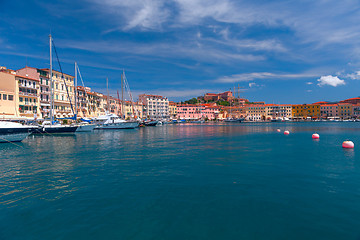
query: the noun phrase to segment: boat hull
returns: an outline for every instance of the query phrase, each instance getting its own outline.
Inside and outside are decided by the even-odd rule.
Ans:
[[[103,130],[126,129],[133,129],[139,126],[139,123],[137,122],[123,122],[119,123],[115,123],[103,124],[96,127],[95,129],[99,130]]]
[[[77,131],[78,126],[56,126],[52,125],[54,126],[47,126],[41,127],[37,129],[34,129],[34,134],[68,134],[75,133],[76,129]]]
[[[151,121],[149,122],[144,122],[144,125],[147,126],[156,126],[158,123],[158,121]]]
[[[77,132],[89,132],[93,131],[96,126],[97,125],[91,124],[87,125],[79,125],[76,131]]]

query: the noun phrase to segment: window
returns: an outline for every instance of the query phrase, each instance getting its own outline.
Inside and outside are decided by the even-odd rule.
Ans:
[[[3,94],[3,100],[7,100],[7,95],[5,94]]]
[[[12,95],[8,95],[8,99],[9,101],[13,101],[14,96]]]

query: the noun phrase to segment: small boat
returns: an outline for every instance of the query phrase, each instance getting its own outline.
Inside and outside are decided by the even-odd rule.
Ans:
[[[241,122],[245,119],[239,118],[227,118],[229,119],[225,119],[224,122]]]
[[[144,125],[147,126],[156,126],[157,125],[159,121],[155,120],[151,120],[147,121],[144,121]]]
[[[127,121],[122,119],[116,115],[114,114],[108,114],[97,117],[93,120],[94,124],[96,124],[98,125],[94,128],[96,129],[100,129],[104,130],[111,129],[133,129],[139,126],[139,122],[135,121]]]
[[[15,142],[20,142],[27,137],[31,133],[31,129],[33,129],[33,127],[25,126],[19,123],[3,121],[1,121],[0,124],[0,143]]]

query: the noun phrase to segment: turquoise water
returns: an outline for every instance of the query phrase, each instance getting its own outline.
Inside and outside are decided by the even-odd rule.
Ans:
[[[173,125],[143,128],[134,130],[102,131],[65,136],[33,136],[18,144],[0,144],[0,239],[185,239],[360,239],[360,123],[292,123],[244,124],[233,124]],[[341,143],[350,138],[355,144],[355,150],[342,150]],[[316,131],[320,134],[320,141],[312,140],[311,134]],[[288,136],[276,132],[277,127],[292,133]]]

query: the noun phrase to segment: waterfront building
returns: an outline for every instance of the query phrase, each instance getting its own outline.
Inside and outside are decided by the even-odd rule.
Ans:
[[[38,113],[38,117],[45,119],[50,117],[50,82],[47,75],[47,72],[40,69],[35,68],[26,66],[26,67],[20,69],[16,71],[18,75],[29,77],[32,79],[35,79],[39,81],[39,85],[40,87],[38,92],[40,103],[40,105]]]
[[[165,97],[156,95],[152,95],[142,94],[143,95],[139,95],[139,102],[140,102],[145,105],[144,106],[144,117],[146,117],[152,119],[165,119],[169,118],[169,100]]]
[[[321,118],[328,119],[334,119],[339,118],[338,105],[338,104],[325,103],[324,105],[324,103],[320,105],[320,110]]]
[[[170,118],[175,119],[177,119],[177,104],[175,102],[169,101],[169,114]]]
[[[266,106],[261,104],[261,105],[250,104],[245,106],[246,118],[246,120],[255,121],[259,121],[266,120],[266,115],[267,111],[266,110]]]
[[[356,118],[360,118],[360,103],[356,104],[354,104],[353,107],[353,117]]]
[[[320,105],[318,104],[300,104],[296,105],[292,105],[292,113],[293,119],[307,119],[311,118],[316,119],[320,118],[321,115],[320,110]]]
[[[0,74],[0,119],[16,118],[19,117],[19,113],[18,94],[17,95],[18,89],[18,85],[16,80],[15,79],[15,72],[12,74],[6,71],[1,71]]]
[[[220,108],[217,106],[212,105],[208,104],[200,104],[196,105],[192,104],[184,104],[186,105],[181,105],[177,106],[177,117],[180,119],[192,120],[201,119],[207,119],[212,120],[218,118],[218,116],[220,112]]]
[[[281,104],[265,104],[266,114],[266,120],[279,119],[284,119],[286,118],[291,119],[292,117],[292,107],[291,105]]]
[[[62,74],[60,71],[52,70],[53,75],[53,79],[54,87],[53,85],[54,95],[54,116],[60,118],[69,117],[73,117],[75,109],[74,102],[74,91],[75,93],[74,84],[74,76],[67,74]],[[49,75],[49,68],[41,69],[47,73],[47,78],[50,79]]]
[[[40,93],[40,83],[39,79],[38,79],[33,78],[25,76],[17,75],[16,74],[15,79],[18,84],[18,91],[17,93],[19,105],[19,116],[22,117],[37,119],[42,117],[39,111],[40,107],[40,97],[39,99]]]
[[[342,119],[348,119],[352,118],[353,114],[353,104],[349,103],[339,103],[338,106],[339,117]]]

